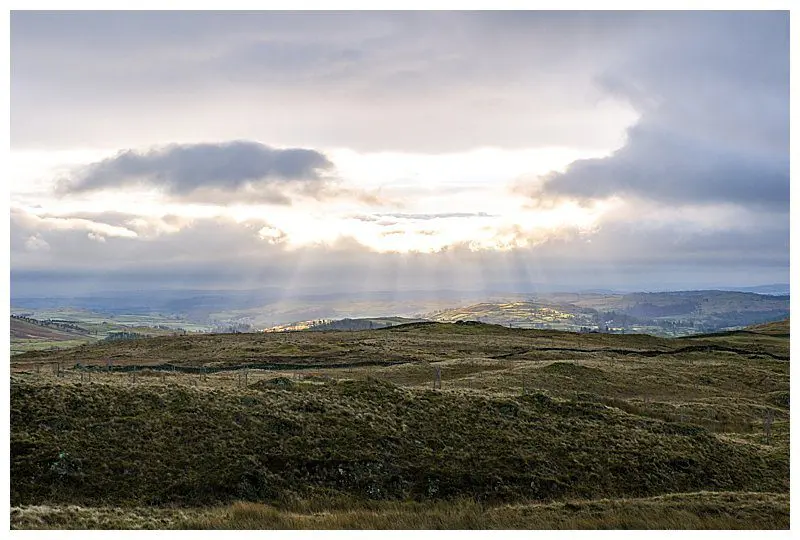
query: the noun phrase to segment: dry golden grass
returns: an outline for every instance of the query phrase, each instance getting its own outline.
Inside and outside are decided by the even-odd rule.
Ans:
[[[325,503],[300,501],[284,508],[249,502],[239,502],[223,507],[198,509],[126,508],[63,506],[28,506],[11,508],[11,528],[20,529],[236,529],[244,530],[286,529],[448,529],[453,530],[476,529],[755,529],[789,529],[789,494],[759,493],[701,492],[636,499],[607,499],[539,504],[525,504],[486,506],[471,500],[424,502],[363,502],[344,500]]]

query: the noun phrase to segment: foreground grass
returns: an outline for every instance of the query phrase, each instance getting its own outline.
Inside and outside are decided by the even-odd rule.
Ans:
[[[555,400],[540,394],[501,398],[488,396],[404,389],[381,381],[349,381],[310,385],[280,385],[225,391],[176,386],[115,386],[104,384],[57,383],[11,378],[11,504],[158,505],[207,506],[241,499],[270,502],[335,494],[378,500],[475,498],[484,502],[642,496],[705,490],[788,492],[788,454],[778,447],[724,439],[700,427],[645,418],[597,403]]]
[[[80,348],[64,352],[30,353],[11,359],[11,485],[12,525],[22,528],[780,528],[788,527],[789,431],[789,375],[788,328],[769,326],[764,334],[732,333],[689,340],[664,340],[647,336],[576,335],[559,332],[520,331],[495,326],[424,324],[379,331],[272,336],[245,335],[166,338]],[[130,370],[86,370],[75,364],[103,366],[108,357]],[[157,363],[210,368],[158,371],[151,368]],[[442,390],[430,391],[434,365],[442,375]],[[242,366],[250,376],[246,386],[240,383]],[[774,419],[769,437],[762,422]],[[62,368],[44,362],[68,360]]]
[[[675,494],[650,498],[560,502],[556,503],[486,506],[471,500],[420,502],[377,502],[369,503],[348,501],[326,508],[314,503],[308,504],[299,503],[283,508],[248,502],[239,502],[223,507],[184,509],[125,508],[64,506],[60,507],[32,506],[11,508],[11,526],[16,529],[362,529],[682,529],[789,529],[789,494],[759,493],[702,492],[686,494]]]

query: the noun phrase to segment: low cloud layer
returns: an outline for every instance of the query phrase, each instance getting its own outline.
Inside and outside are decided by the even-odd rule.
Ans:
[[[664,222],[632,228],[625,221],[611,222],[589,232],[568,231],[532,245],[503,252],[473,249],[462,243],[434,253],[377,253],[345,235],[336,242],[290,249],[282,242],[281,231],[268,221],[256,219],[239,222],[221,217],[187,220],[166,217],[143,220],[137,216],[103,215],[58,218],[53,216],[35,217],[18,209],[11,214],[11,257],[15,261],[12,288],[15,294],[35,295],[70,290],[71,282],[89,283],[95,290],[168,287],[226,288],[280,287],[288,292],[316,287],[339,291],[439,289],[488,290],[523,288],[539,285],[560,285],[576,289],[596,288],[657,289],[787,282],[788,278],[788,234],[783,233],[780,219],[765,222],[769,225],[755,229],[747,226],[747,215],[739,216],[743,227],[709,229],[700,234],[691,223]],[[757,246],[757,250],[742,250],[742,246]]]
[[[333,169],[333,165],[324,154],[313,150],[297,148],[276,149],[251,141],[232,141],[234,142],[175,145],[145,151],[127,150],[107,159],[77,169],[70,178],[60,184],[59,191],[64,194],[116,189],[133,186],[157,187],[172,196],[186,199],[196,195],[212,195],[217,191],[230,195],[258,196],[260,189],[273,190],[276,185],[291,183],[306,184],[305,189],[313,191],[316,185],[323,183],[323,174]],[[273,200],[286,202],[276,194]]]

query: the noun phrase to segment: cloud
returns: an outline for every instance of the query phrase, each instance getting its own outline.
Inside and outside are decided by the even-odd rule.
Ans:
[[[63,193],[77,193],[139,185],[157,187],[174,197],[189,198],[199,195],[200,200],[224,193],[257,197],[267,187],[267,200],[285,203],[287,198],[278,192],[268,193],[277,185],[289,183],[304,183],[313,184],[323,182],[323,174],[334,166],[321,152],[302,148],[276,149],[252,141],[232,141],[234,142],[175,145],[144,151],[127,150],[107,159],[76,169],[71,178],[60,184],[59,191]]]
[[[76,231],[87,232],[102,236],[129,238],[135,238],[138,233],[125,226],[120,226],[81,217],[41,216],[31,213],[19,208],[11,207],[11,214],[12,224],[17,224],[29,230],[46,231]]]
[[[357,214],[352,214],[344,216],[345,219],[350,219],[383,227],[391,227],[416,221],[446,220],[451,219],[488,218],[495,218],[500,216],[493,214],[489,214],[485,212],[451,212],[429,213],[404,213],[397,212],[393,213]],[[415,231],[416,233],[430,236],[436,234],[434,231]],[[382,237],[388,234],[400,234],[400,228],[393,232],[381,232]]]
[[[36,251],[49,250],[50,246],[38,233],[31,236],[26,240],[24,245],[26,250],[31,251]]]
[[[626,144],[607,158],[575,161],[565,172],[547,175],[531,195],[538,198],[561,197],[588,199],[615,196],[645,198],[673,205],[692,203],[730,203],[789,212],[789,29],[787,12],[735,12],[729,13],[664,14],[662,27],[641,38],[634,54],[608,67],[597,80],[608,92],[631,103],[641,115],[636,125],[628,129]],[[677,25],[684,28],[680,35],[675,33]]]
[[[675,205],[690,203],[733,203],[751,206],[762,206],[788,212],[789,204],[789,155],[765,158],[734,148],[727,148],[722,141],[713,145],[697,140],[689,133],[670,133],[656,127],[641,125],[629,130],[629,141],[627,145],[607,158],[574,161],[564,173],[554,173],[546,176],[540,189],[531,191],[533,196],[561,195],[585,200],[615,196],[645,198]]]
[[[244,138],[315,148],[346,147],[362,152],[391,150],[423,152],[460,151],[488,145],[519,148],[558,146],[587,149],[605,149],[636,116],[627,104],[604,97],[592,78],[606,55],[625,49],[639,25],[654,25],[656,16],[541,13],[497,15],[473,12],[403,12],[123,13],[14,13],[11,17],[11,136],[13,148],[107,145],[112,132],[117,146],[136,147],[154,142]],[[74,110],[81,110],[81,122],[74,122]]]

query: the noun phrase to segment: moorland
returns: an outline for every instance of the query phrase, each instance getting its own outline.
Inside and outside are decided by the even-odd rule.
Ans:
[[[476,322],[441,323],[419,322],[363,331],[167,335],[140,339],[98,341],[60,350],[31,351],[11,356],[11,522],[13,528],[593,528],[789,528],[789,324],[787,320],[729,332],[675,338],[512,328]]]

